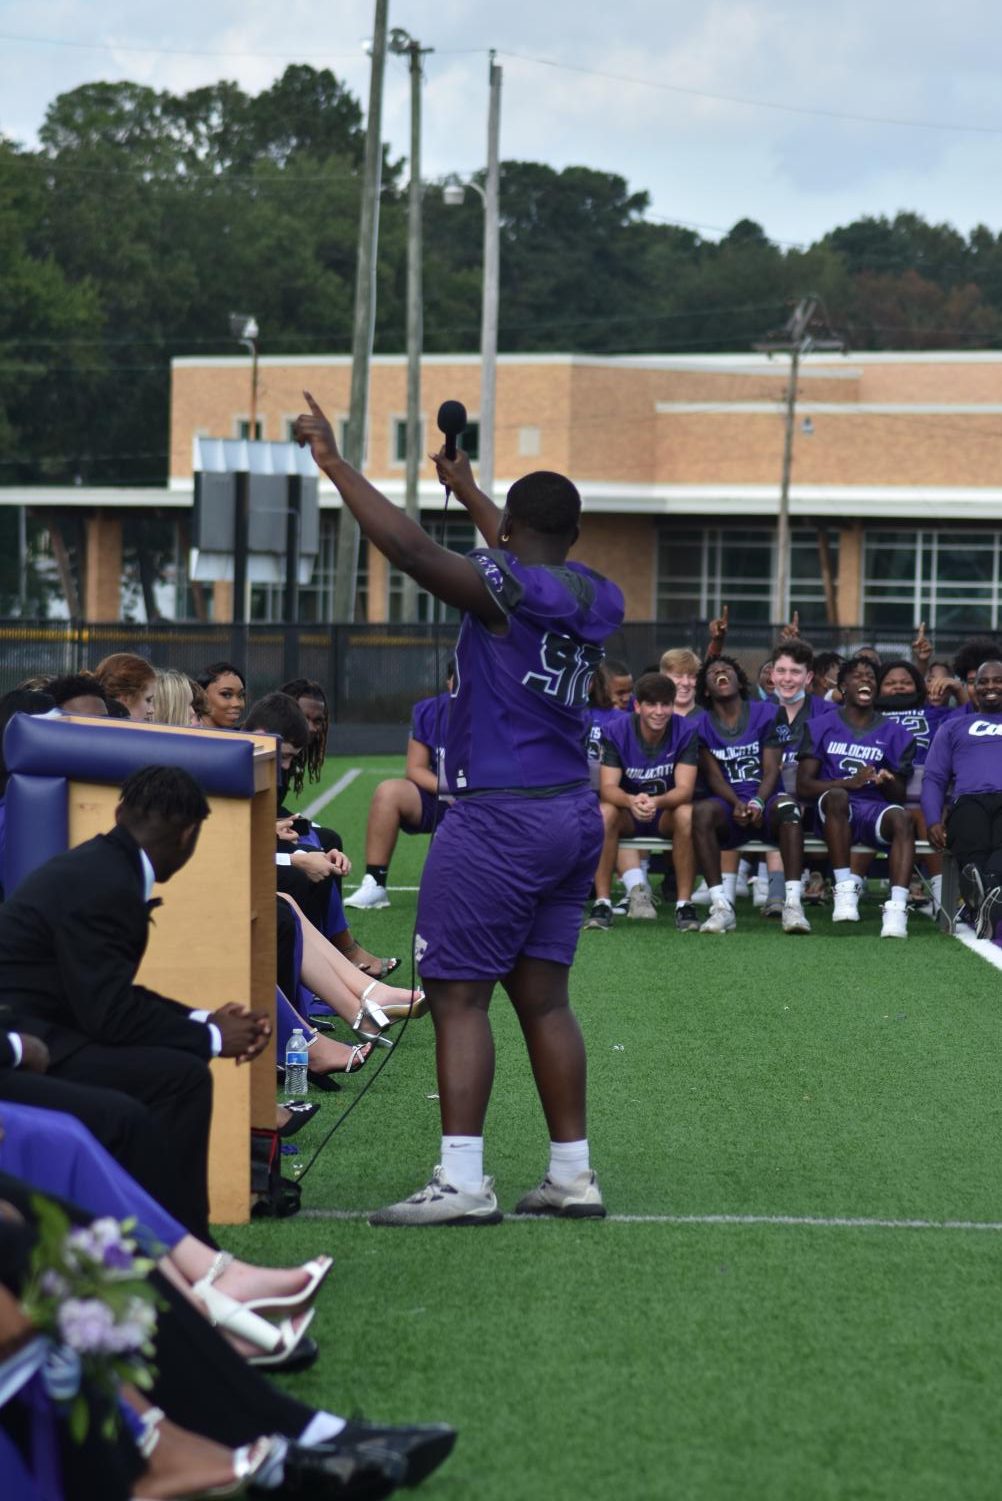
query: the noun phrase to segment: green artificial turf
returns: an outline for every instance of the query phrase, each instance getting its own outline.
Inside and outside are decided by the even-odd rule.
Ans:
[[[998,1230],[685,1222],[711,1216],[1002,1222],[998,1166],[1000,974],[916,916],[907,943],[879,941],[879,907],[868,902],[859,928],[833,928],[825,908],[810,938],[787,937],[741,902],[734,935],[675,934],[669,916],[582,934],[571,990],[589,1045],[592,1154],[612,1216],[642,1217],[585,1224],[510,1221],[482,1230],[371,1230],[362,1218],[312,1218],[372,1208],[415,1190],[437,1160],[438,1128],[431,1021],[412,1022],[390,1062],[303,1181],[304,1214],[290,1221],[225,1230],[221,1239],[254,1259],[286,1262],[329,1248],[339,1263],[314,1324],[324,1352],[313,1370],[286,1383],[310,1402],[396,1420],[446,1418],[461,1430],[455,1456],[423,1489],[430,1498],[547,1497],[808,1498],[993,1498],[999,1493],[1001,1235]],[[546,1168],[546,1134],[516,1026],[503,996],[493,1006],[499,1068],[487,1129],[487,1165],[506,1209]],[[376,781],[403,762],[330,762],[329,783],[354,764],[366,769],[321,815],[341,831],[361,877],[365,811]],[[354,932],[376,953],[408,955],[416,893],[392,890],[390,910],[350,915]],[[372,1075],[381,1053],[299,1135],[302,1162]],[[416,886],[427,839],[400,839],[390,886]]]

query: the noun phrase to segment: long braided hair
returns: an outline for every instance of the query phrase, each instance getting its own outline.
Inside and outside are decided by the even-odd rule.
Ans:
[[[330,726],[330,716],[327,696],[319,682],[299,677],[283,685],[279,691],[297,702],[302,698],[315,699],[323,705],[322,730],[315,736],[310,734],[304,751],[293,762],[290,773],[290,788],[297,795],[301,794],[306,781],[319,781],[322,777]]]

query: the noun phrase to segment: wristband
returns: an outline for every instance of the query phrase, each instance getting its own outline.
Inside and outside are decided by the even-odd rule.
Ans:
[[[757,795],[748,800],[747,806],[756,808],[760,811],[764,811],[764,803]]]

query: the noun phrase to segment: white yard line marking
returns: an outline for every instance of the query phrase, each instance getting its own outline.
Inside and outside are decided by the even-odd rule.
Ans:
[[[303,809],[303,817],[311,819],[357,779],[364,772],[362,767],[353,767],[346,771],[334,784],[311,803]]]
[[[814,1216],[727,1214],[685,1215],[645,1215],[609,1214],[606,1221],[621,1224],[657,1224],[675,1226],[768,1226],[780,1228],[865,1229],[898,1230],[983,1231],[1002,1233],[1002,1222],[986,1222],[958,1220],[894,1219],[844,1216],[828,1217]],[[309,1209],[301,1210],[301,1218],[353,1221],[367,1219],[374,1210]],[[505,1222],[531,1222],[548,1216],[506,1215]]]
[[[957,938],[965,947],[998,969],[1002,969],[1002,950],[991,940],[981,940],[976,937],[973,930],[968,926],[961,924],[956,929],[953,936]]]

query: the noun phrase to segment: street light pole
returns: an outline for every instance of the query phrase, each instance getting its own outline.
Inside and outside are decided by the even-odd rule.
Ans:
[[[483,289],[481,335],[481,402],[479,440],[479,482],[482,490],[493,499],[495,455],[496,375],[498,337],[500,230],[499,201],[500,175],[499,152],[502,68],[496,63],[492,49],[489,64],[489,93],[487,155],[484,201]]]
[[[389,50],[395,54],[408,56],[410,76],[411,132],[407,262],[407,388],[405,512],[419,523],[419,470],[422,454],[420,411],[421,395],[421,361],[423,330],[422,292],[421,101],[422,57],[434,49],[424,48],[402,28],[394,28],[390,35]],[[402,618],[405,623],[417,621],[417,582],[406,573],[403,580]]]
[[[352,351],[352,376],[348,427],[345,445],[345,458],[355,469],[363,467],[369,378],[375,321],[375,285],[382,156],[381,117],[389,0],[376,0],[371,55],[370,86],[355,292]],[[348,508],[342,505],[339,513],[333,614],[336,622],[350,623],[354,617],[360,532],[358,525]]]

